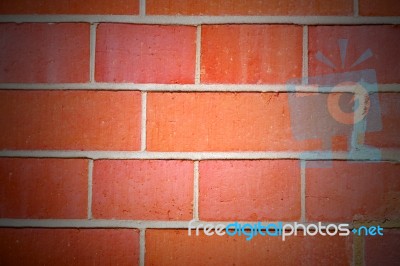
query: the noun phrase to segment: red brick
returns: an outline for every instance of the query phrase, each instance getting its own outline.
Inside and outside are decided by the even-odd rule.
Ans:
[[[0,194],[0,218],[87,218],[88,164],[87,160],[73,159],[34,159],[2,158],[0,161],[0,181],[1,185]]]
[[[382,0],[378,1],[374,0],[360,0],[359,3],[359,11],[360,15],[367,16],[399,16],[400,14],[400,2],[396,0]]]
[[[398,122],[400,118],[400,110],[399,106],[400,102],[400,93],[383,93],[379,95],[380,103],[380,111],[382,122],[382,130],[375,132],[366,132],[365,144],[381,148],[386,148],[391,149],[400,148],[400,125]]]
[[[199,216],[201,220],[212,220],[216,221],[225,220],[238,220],[242,221],[247,220],[270,220],[274,221],[279,220],[298,220],[300,217],[300,173],[298,161],[273,161],[266,160],[262,161],[201,161],[199,168],[200,173],[199,182],[199,189],[200,193],[199,200]]]
[[[12,91],[2,90],[0,94],[0,122],[2,126],[0,130],[0,149],[15,149],[64,150],[138,150],[140,146],[140,137],[141,97],[139,92],[75,91]]]
[[[96,55],[96,80],[104,82],[124,82],[147,83],[194,83],[195,57],[196,28],[191,26],[170,26],[148,25],[108,24],[99,24],[97,32]]]
[[[400,231],[395,229],[391,230],[383,229],[384,236],[367,236],[365,239],[365,265],[379,265],[394,266],[399,264],[400,258],[400,252],[399,254],[400,246]]]
[[[93,181],[93,218],[110,219],[161,220],[190,220],[192,216],[193,184],[193,163],[188,161],[126,160],[102,160],[94,162]]]
[[[316,0],[306,1],[284,0],[272,0],[267,1],[251,0],[240,1],[230,0],[218,0],[203,2],[192,0],[177,0],[173,1],[157,0],[146,0],[146,13],[156,15],[351,15],[353,11],[353,2],[350,0],[338,0],[330,1]]]
[[[0,82],[35,83],[54,83],[87,82],[89,79],[89,24],[77,23],[45,24],[30,23],[28,24],[0,24],[0,36],[2,36],[2,41],[0,44]]]
[[[331,167],[319,168],[306,168],[306,211],[307,219],[311,221],[338,221],[369,220],[398,220],[400,217],[400,179],[397,177],[400,170],[400,164],[384,163],[368,163],[337,161]],[[313,162],[313,167],[317,167],[318,162]]]
[[[0,264],[5,265],[139,265],[139,233],[137,230],[123,229],[14,229],[4,228],[0,230]]]
[[[323,26],[309,27],[309,75],[312,76],[335,73],[355,71],[366,69],[372,69],[376,70],[377,82],[385,84],[390,83],[400,83],[400,66],[398,63],[400,59],[400,53],[398,53],[398,48],[400,44],[400,27],[388,25],[386,26]],[[341,67],[341,60],[338,39],[348,39],[347,53],[344,68]],[[334,69],[322,63],[316,59],[316,53],[320,51],[337,67]],[[356,66],[351,67],[357,60],[367,49],[371,50],[373,54],[370,58]]]
[[[302,65],[302,27],[298,26],[276,25],[207,25],[202,27],[201,68],[201,83],[249,83],[253,84],[266,83],[281,83],[285,84],[289,79],[296,77],[301,77]]]
[[[243,236],[208,236],[201,234],[197,237],[193,231],[192,236],[188,236],[188,230],[146,230],[146,265],[351,265],[352,261],[352,237],[328,237],[314,236],[315,237],[292,236],[283,242],[280,237],[257,236],[247,242]]]
[[[320,148],[320,140],[296,141],[292,134],[287,94],[261,93],[149,93],[147,100],[147,149],[154,151],[258,151],[307,150]]]
[[[77,0],[60,0],[56,1],[52,0],[3,0],[0,4],[0,14],[65,14],[69,15],[80,14],[94,14],[117,15],[134,15],[139,13],[139,0],[116,0],[110,1],[104,0],[100,1],[96,0],[87,0],[83,1]]]

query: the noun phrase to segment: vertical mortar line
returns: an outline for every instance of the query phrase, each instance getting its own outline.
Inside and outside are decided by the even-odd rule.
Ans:
[[[199,205],[198,207],[199,201],[199,161],[194,161],[194,183],[193,202],[193,219],[196,221],[200,220],[199,219]]]
[[[196,50],[195,69],[195,84],[200,84],[201,80],[201,73],[200,75],[201,67],[201,25],[198,25],[196,31]]]
[[[145,264],[145,233],[146,229],[140,229],[139,249],[139,264],[140,266],[144,266]]]
[[[90,25],[90,83],[94,83],[95,81],[95,61],[96,43],[96,31],[98,23],[95,23]]]
[[[92,218],[92,193],[93,175],[93,160],[91,159],[89,159],[88,164],[88,219],[91,220]]]
[[[359,16],[359,2],[358,0],[354,0],[353,3],[354,16],[357,17]]]
[[[146,149],[146,137],[147,131],[146,133],[147,121],[147,92],[145,91],[144,90],[141,94],[141,151],[145,151]]]
[[[353,239],[353,266],[363,266],[365,265],[364,260],[364,254],[365,240],[364,236],[360,235],[360,236],[355,235]]]
[[[301,217],[300,219],[302,223],[305,223],[306,221],[306,202],[305,204],[306,198],[306,171],[305,173],[306,166],[306,162],[305,160],[301,160],[300,163],[300,170],[301,178],[300,182],[301,186]]]
[[[302,84],[308,84],[308,26],[304,25],[306,26],[303,26],[303,30],[302,47]]]
[[[139,7],[139,15],[141,16],[145,16],[146,14],[146,0],[140,0]]]

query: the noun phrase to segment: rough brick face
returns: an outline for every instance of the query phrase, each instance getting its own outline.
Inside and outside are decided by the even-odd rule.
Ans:
[[[74,14],[100,14],[129,15],[138,14],[139,6],[139,0],[115,0],[111,1],[87,0],[83,1],[77,0],[56,0],[58,1],[50,0],[3,0],[0,4],[0,14]]]
[[[194,83],[195,59],[196,27],[187,26],[132,25],[124,24],[99,24],[97,31],[96,56],[96,81],[103,82],[124,82],[147,83]]]
[[[177,0],[173,1],[157,0],[146,0],[147,14],[164,15],[238,15],[348,15],[352,14],[353,5],[351,0],[337,0],[333,1],[313,0],[309,1],[281,0],[265,0],[261,1],[257,0],[247,0],[243,1],[227,0],[218,0],[202,2],[193,0]]]
[[[298,236],[290,238],[284,242],[279,237],[264,237],[256,236],[250,241],[246,241],[244,236],[207,236],[203,234],[195,236],[195,231],[189,238],[187,230],[146,230],[146,265],[262,265],[351,265],[352,257],[352,248],[351,237],[347,238],[343,237],[306,237]]]
[[[125,229],[20,229],[2,228],[0,231],[0,264],[5,265],[111,265],[139,265],[139,233],[137,230]]]
[[[382,130],[375,132],[366,132],[365,144],[372,146],[389,149],[400,148],[400,125],[398,122],[400,118],[400,110],[399,106],[400,100],[400,94],[396,93],[385,93],[379,95],[380,103],[380,112],[382,123]]]
[[[399,16],[400,14],[400,2],[396,0],[382,0],[378,1],[374,0],[360,0],[359,3],[359,11],[360,15],[367,16]]]
[[[193,164],[188,161],[163,161],[117,160],[113,161],[105,160],[101,160],[94,163],[93,178],[93,217],[103,219],[114,219],[161,220],[191,220],[192,216],[193,184]]]
[[[300,217],[300,170],[298,161],[204,161],[200,162],[199,173],[199,216],[201,220],[237,220],[241,221],[245,220],[260,221],[268,220],[272,221],[283,220],[298,220]]]
[[[261,93],[149,93],[147,111],[147,146],[149,150],[156,151],[255,151],[300,150],[319,149],[319,140],[297,141],[293,137],[290,125],[290,118],[287,94]]]
[[[400,27],[388,25],[386,26],[321,26],[309,27],[309,76],[354,71],[366,69],[374,69],[376,72],[376,79],[379,84],[396,83],[400,83],[400,66],[398,63],[400,59],[400,54],[397,49],[400,44]],[[348,45],[344,68],[341,67],[341,59],[338,41],[340,39],[348,39]],[[336,67],[335,69],[317,60],[316,55],[318,51],[322,52]],[[353,67],[352,66],[367,49],[371,50],[372,56],[359,64]]]
[[[202,27],[201,83],[228,83],[232,84],[245,83],[255,84],[270,83],[281,83],[285,84],[289,79],[296,77],[301,77],[302,61],[302,28],[298,26],[274,25],[206,25]]]
[[[313,162],[313,168],[306,168],[306,213],[308,221],[348,221],[359,220],[363,221],[368,220],[398,220],[400,217],[399,201],[400,187],[400,179],[397,177],[400,169],[400,164],[384,163],[367,163],[339,161],[333,163],[332,167],[324,167],[321,163],[318,169],[318,162]]]
[[[141,97],[139,92],[61,91],[10,91],[2,90],[0,94],[0,122],[2,126],[0,130],[0,148],[12,150],[14,149],[67,150],[138,150],[140,146],[140,123]]]
[[[384,236],[380,237],[368,236],[365,239],[365,265],[369,266],[370,265],[393,265],[393,266],[397,265],[400,260],[399,247],[400,249],[400,231],[395,229],[390,229],[388,230],[384,230]]]
[[[60,159],[0,158],[0,181],[1,185],[0,194],[0,218],[60,218],[74,219],[87,217],[88,165],[87,160],[75,159]]]
[[[15,83],[61,83],[84,82],[89,81],[89,24],[77,23],[67,23],[53,24],[37,23],[9,24],[0,24],[0,35],[3,39],[0,43],[0,82]]]

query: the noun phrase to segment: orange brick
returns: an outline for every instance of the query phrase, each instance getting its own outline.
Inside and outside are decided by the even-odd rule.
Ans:
[[[229,221],[236,220],[242,221],[247,220],[270,220],[274,221],[281,220],[298,220],[300,217],[300,170],[298,161],[201,161],[199,168],[200,173],[199,182],[199,216],[201,220],[212,220],[216,221],[227,220]]]
[[[306,168],[306,211],[307,219],[311,221],[342,221],[365,220],[398,220],[400,217],[400,200],[398,196],[400,193],[400,179],[397,177],[400,170],[400,164],[382,163],[362,163],[338,161],[333,163],[332,167],[324,168]],[[318,163],[313,161],[313,167],[317,167]]]
[[[233,84],[244,83],[258,84],[261,83],[281,83],[285,84],[289,79],[296,77],[301,77],[302,65],[302,27],[298,26],[276,25],[207,25],[202,27],[201,68],[201,83],[229,83]]]
[[[0,191],[0,218],[74,218],[87,218],[88,164],[87,160],[73,159],[32,159],[2,158],[0,161],[0,181],[2,188]]]
[[[93,217],[104,219],[124,219],[147,220],[190,220],[192,216],[193,184],[193,163],[188,161],[126,160],[102,160],[94,162],[93,179]]]
[[[139,92],[75,91],[12,91],[2,90],[0,94],[0,122],[2,126],[0,130],[0,149],[15,149],[64,150],[138,150],[140,146],[140,137],[141,97]]]
[[[330,1],[316,0],[306,1],[284,0],[270,0],[266,1],[252,0],[237,1],[233,0],[217,0],[204,2],[193,0],[177,0],[173,1],[157,0],[146,0],[146,13],[156,15],[352,15],[353,3],[351,0],[338,0]]]
[[[0,36],[2,36],[2,41],[0,44],[0,82],[39,83],[56,83],[85,82],[89,81],[89,24],[77,23],[46,24],[31,23],[27,24],[0,24]]]
[[[390,230],[386,229],[383,231],[384,235],[382,236],[369,236],[365,237],[365,265],[398,265],[400,258],[399,247],[400,249],[400,231],[395,229]]]
[[[396,0],[382,0],[378,1],[374,0],[360,0],[359,3],[359,11],[360,15],[367,16],[399,16],[400,14],[400,2]]]
[[[4,228],[0,230],[0,261],[2,265],[139,265],[139,233],[137,230],[123,229],[14,229]]]
[[[400,118],[400,110],[399,106],[400,102],[400,93],[383,93],[379,95],[380,103],[380,111],[382,122],[382,129],[377,132],[366,132],[365,144],[381,148],[385,148],[390,149],[400,148],[400,125],[398,122]]]
[[[271,151],[320,149],[320,140],[296,141],[292,134],[287,94],[263,93],[149,93],[147,100],[147,149],[153,151]]]
[[[103,82],[125,82],[148,83],[194,83],[195,59],[196,28],[191,26],[173,26],[118,24],[99,24],[97,32],[96,57],[96,80]]]
[[[283,242],[279,237],[257,236],[247,242],[243,236],[207,236],[203,234],[196,236],[193,231],[192,236],[188,236],[188,230],[151,230],[146,230],[146,265],[351,265],[352,261],[352,237],[326,237],[316,236],[312,237],[294,236],[289,238]]]
[[[58,1],[50,0],[3,0],[0,4],[0,14],[12,14],[10,15],[19,14],[68,14],[66,15],[83,14],[128,15],[138,14],[139,8],[139,0],[115,0],[111,1],[103,0],[102,1],[96,0],[87,0],[83,1],[77,0],[56,0]]]
[[[309,76],[315,76],[326,74],[357,71],[365,69],[374,69],[376,73],[377,82],[381,84],[396,83],[400,83],[400,66],[398,63],[400,59],[400,55],[397,50],[400,44],[400,26],[395,26],[387,25],[385,26],[323,26],[309,27]],[[348,39],[347,55],[346,55],[344,68],[341,67],[341,60],[338,39]],[[336,67],[335,69],[317,60],[316,55],[318,51],[322,52]],[[373,55],[361,63],[353,67],[352,66],[364,52],[370,49]]]

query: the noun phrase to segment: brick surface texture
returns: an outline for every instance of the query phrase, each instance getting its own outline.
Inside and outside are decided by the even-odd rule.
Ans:
[[[186,0],[1,0],[0,5],[0,265],[378,265],[399,265],[400,256],[400,0],[218,0],[208,1]],[[270,236],[253,228],[267,224]],[[243,231],[231,225],[243,226]]]

